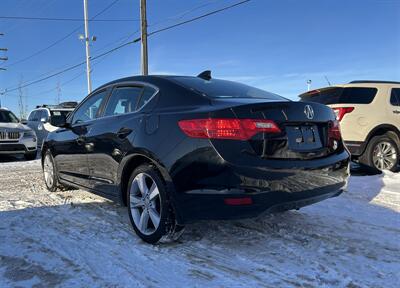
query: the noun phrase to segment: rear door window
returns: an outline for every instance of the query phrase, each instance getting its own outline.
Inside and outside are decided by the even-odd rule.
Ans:
[[[142,108],[143,106],[147,104],[148,100],[149,102],[151,98],[156,92],[157,91],[153,88],[145,86],[143,89],[142,95],[141,96],[137,107],[138,110]]]
[[[308,101],[320,103],[327,105],[332,104],[367,104],[371,103],[374,99],[377,92],[377,88],[352,87],[348,87],[344,88],[340,87],[330,87],[328,88],[320,89],[311,91],[304,94],[300,95],[301,101]]]
[[[391,96],[390,101],[391,105],[396,106],[400,106],[400,88],[393,88],[391,92]]]
[[[107,105],[104,116],[112,116],[124,114],[129,113],[136,111],[139,100],[141,94],[143,89],[142,87],[131,86],[129,87],[118,87],[114,89]]]

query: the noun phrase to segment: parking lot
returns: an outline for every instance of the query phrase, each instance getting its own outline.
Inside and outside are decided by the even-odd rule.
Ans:
[[[54,286],[119,287],[125,286],[142,287],[160,286],[171,287],[194,285],[212,287],[396,287],[400,280],[400,195],[399,191],[400,175],[392,173],[368,176],[359,171],[351,178],[348,192],[340,196],[300,210],[267,216],[260,219],[199,223],[187,227],[183,237],[176,243],[153,246],[143,243],[134,233],[128,221],[126,209],[98,196],[79,190],[61,191],[52,194],[44,188],[39,160],[26,162],[11,158],[2,158],[0,165],[0,287],[50,287]]]

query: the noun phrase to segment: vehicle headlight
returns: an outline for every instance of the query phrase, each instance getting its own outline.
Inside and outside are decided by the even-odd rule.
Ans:
[[[25,131],[24,133],[24,137],[36,137],[36,135],[34,131],[32,130],[28,130],[30,131]]]

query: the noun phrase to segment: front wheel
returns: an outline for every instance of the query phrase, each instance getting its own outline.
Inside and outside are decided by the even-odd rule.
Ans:
[[[58,179],[53,157],[50,152],[51,151],[47,151],[44,158],[43,163],[43,170],[44,178],[46,186],[49,191],[54,192],[57,190],[58,183]]]
[[[184,230],[176,227],[182,227],[177,225],[173,216],[172,210],[168,200],[167,187],[157,169],[151,165],[143,165],[135,169],[131,176],[128,186],[128,208],[130,221],[137,235],[143,240],[148,243],[153,244],[157,243],[161,239],[173,235],[174,241],[181,235],[175,232]]]
[[[359,160],[360,163],[371,167],[377,170],[382,171],[388,170],[391,171],[397,171],[398,167],[397,167],[399,160],[399,147],[393,139],[387,135],[383,135],[379,136],[376,136],[371,139],[364,153]]]

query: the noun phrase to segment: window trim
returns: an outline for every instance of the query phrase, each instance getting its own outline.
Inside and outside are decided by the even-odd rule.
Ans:
[[[151,100],[160,92],[160,89],[156,86],[152,84],[147,82],[137,81],[123,81],[125,82],[113,83],[103,88],[110,89],[110,91],[107,100],[108,101],[104,104],[104,108],[102,112],[102,115],[97,118],[98,119],[103,119],[113,117],[119,117],[125,115],[129,115],[134,113],[138,113],[142,111],[144,107],[146,107]],[[104,115],[105,111],[105,109],[107,106],[114,90],[114,89],[118,87],[142,87],[142,88],[146,87],[153,88],[155,91],[146,104],[134,111],[128,113],[117,115],[110,115],[106,116]],[[138,99],[138,103],[139,103],[143,95],[143,91],[142,91]]]
[[[123,115],[127,115],[135,113],[141,112],[155,96],[159,94],[160,90],[158,87],[150,83],[141,81],[122,81],[124,82],[112,83],[105,86],[101,86],[101,88],[95,90],[84,98],[77,106],[72,113],[71,112],[67,119],[67,122],[74,126],[74,125],[78,125],[83,124],[102,119],[111,117],[115,117]],[[144,87],[146,86],[154,89],[155,91],[153,95],[149,98],[148,102],[139,109],[135,111],[131,112],[125,114],[117,115],[104,116],[105,108],[108,103],[113,91],[114,87],[121,86],[140,86]],[[72,120],[76,112],[89,98],[98,93],[103,91],[107,91],[107,93],[102,104],[99,109],[97,114],[97,118],[84,122],[73,124]],[[139,98],[139,102],[142,96],[142,94]]]

